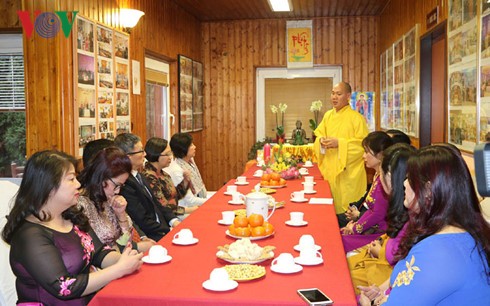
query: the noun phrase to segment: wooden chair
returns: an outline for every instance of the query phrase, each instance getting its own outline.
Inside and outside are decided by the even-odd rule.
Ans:
[[[12,162],[11,165],[11,169],[12,177],[15,178],[22,178],[24,171],[25,166],[16,166],[18,165],[14,162]]]

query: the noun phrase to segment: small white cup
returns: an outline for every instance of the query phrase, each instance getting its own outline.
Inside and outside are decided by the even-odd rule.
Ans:
[[[150,247],[148,255],[151,261],[152,260],[161,260],[167,256],[168,254],[168,252],[166,248],[161,245],[154,245]]]
[[[301,236],[299,240],[299,248],[301,249],[313,247],[315,246],[315,241],[312,235],[308,234],[305,234]]]
[[[306,262],[312,262],[314,261],[318,259],[316,258],[322,258],[322,254],[313,247],[304,247],[306,248],[302,248],[300,252],[300,258]]]
[[[189,229],[186,228],[182,229],[177,233],[173,236],[174,239],[185,243],[186,242],[190,242],[194,238],[193,235],[192,231]]]
[[[259,169],[260,170],[256,170],[254,173],[254,176],[258,176],[256,177],[261,176],[263,175],[263,170]]]
[[[307,183],[314,183],[314,176],[305,176],[304,178],[304,182]]]
[[[291,199],[295,200],[300,201],[305,199],[304,195],[304,191],[296,191],[292,193],[291,194]]]
[[[295,264],[293,255],[289,253],[281,253],[279,256],[272,261],[271,266],[278,265],[276,266],[285,267],[290,267],[294,265]]]
[[[235,216],[235,212],[233,211],[223,211],[222,214],[222,221],[225,223],[229,224],[233,223]]]
[[[301,175],[305,175],[309,174],[309,173],[308,169],[304,168],[300,168],[299,171],[299,172]]]
[[[228,272],[223,268],[216,268],[211,271],[209,280],[213,283],[217,285],[222,285],[229,281],[230,280]]]
[[[232,201],[236,203],[240,202],[241,200],[241,193],[237,192],[233,192],[231,195],[232,197]]]
[[[314,184],[311,182],[305,182],[304,185],[304,192],[313,192],[314,190]]]
[[[237,192],[237,186],[235,185],[228,185],[227,188],[227,193],[231,194],[235,192]]]
[[[299,224],[303,222],[304,214],[303,212],[290,212],[290,220],[292,223]]]
[[[309,167],[313,165],[313,163],[309,160],[308,160],[304,163],[306,164],[304,165]]]
[[[242,184],[247,182],[247,177],[245,176],[237,176],[236,181],[238,183]]]

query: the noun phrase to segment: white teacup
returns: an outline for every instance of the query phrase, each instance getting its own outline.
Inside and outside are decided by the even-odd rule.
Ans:
[[[304,185],[304,192],[313,192],[314,190],[314,184],[311,182],[305,182]]]
[[[161,245],[154,245],[150,247],[148,255],[150,259],[154,261],[161,260],[167,256],[168,254],[168,252],[166,248]]]
[[[322,258],[322,254],[313,247],[304,247],[306,248],[302,248],[300,252],[300,256],[299,256],[303,261],[308,262],[313,262],[317,260],[318,258]]]
[[[242,194],[238,192],[234,192],[230,195],[232,196],[232,201],[236,203],[240,202],[242,200],[241,195]]]
[[[304,195],[304,191],[296,191],[292,193],[291,194],[291,199],[293,200],[300,201],[305,199]]]
[[[308,169],[304,168],[300,168],[299,171],[299,172],[301,175],[305,175],[309,174],[309,173]]]
[[[246,183],[246,176],[239,176],[236,178],[236,182],[239,183]]]
[[[237,186],[235,185],[231,185],[227,186],[227,193],[231,194],[235,192],[237,192]]]
[[[183,229],[182,229],[177,233],[173,236],[174,240],[177,240],[185,243],[186,242],[190,242],[194,239],[192,231],[189,229],[185,228]]]
[[[315,241],[312,235],[308,234],[305,234],[301,236],[299,240],[299,247],[300,249],[311,248],[315,246]]]
[[[314,183],[314,176],[305,176],[304,178],[304,182],[307,183]]]
[[[299,224],[303,222],[304,214],[303,212],[290,212],[290,222],[292,223]]]
[[[304,165],[309,167],[314,165],[313,164],[310,160],[307,160],[304,164]]]
[[[281,253],[279,256],[272,261],[271,266],[272,266],[276,265],[284,268],[294,266],[294,264],[295,264],[293,255],[289,253]]]
[[[259,169],[260,170],[256,170],[254,173],[254,176],[258,176],[256,177],[261,176],[263,175],[263,170]]]
[[[219,285],[217,286],[222,285],[226,283],[230,280],[228,272],[223,268],[216,268],[211,271],[209,280],[214,284]]]
[[[233,223],[235,216],[235,212],[233,211],[223,211],[222,214],[222,221],[225,223],[229,224]]]

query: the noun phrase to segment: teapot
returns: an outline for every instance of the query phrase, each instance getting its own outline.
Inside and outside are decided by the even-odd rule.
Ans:
[[[273,214],[275,210],[275,205],[273,205],[273,208],[269,215],[269,208],[268,201],[269,197],[264,193],[259,191],[260,187],[256,186],[255,191],[246,195],[240,195],[240,197],[244,202],[246,206],[246,214],[248,218],[252,214],[259,214],[263,216],[266,222]]]

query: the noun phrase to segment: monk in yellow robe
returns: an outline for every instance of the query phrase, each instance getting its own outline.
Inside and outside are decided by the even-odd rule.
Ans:
[[[347,210],[349,203],[357,201],[366,193],[367,183],[366,174],[363,157],[364,149],[362,145],[362,140],[368,135],[368,129],[364,117],[349,106],[349,100],[351,96],[351,87],[348,83],[342,82],[333,87],[331,97],[333,108],[326,113],[315,131],[316,139],[314,145],[314,150],[317,157],[318,165],[324,179],[328,181],[333,195],[335,209],[337,214],[343,213]]]

